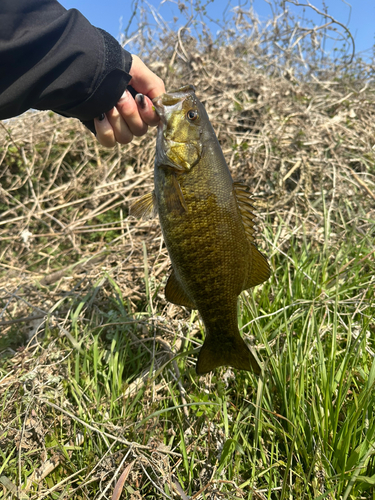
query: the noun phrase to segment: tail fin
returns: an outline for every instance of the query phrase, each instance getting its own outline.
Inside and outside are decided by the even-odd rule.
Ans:
[[[196,374],[202,375],[211,371],[220,366],[230,366],[237,369],[250,371],[251,369],[256,374],[261,374],[261,367],[255,355],[249,349],[239,333],[233,337],[225,338],[225,342],[220,342],[220,337],[216,338],[210,335],[207,336],[200,352],[196,366]]]

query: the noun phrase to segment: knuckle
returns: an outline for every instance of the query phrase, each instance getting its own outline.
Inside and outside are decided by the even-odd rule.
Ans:
[[[134,130],[134,135],[138,137],[140,137],[146,134],[148,130],[148,126],[146,123],[144,126],[135,131]]]
[[[113,143],[108,141],[103,140],[99,140],[100,144],[104,147],[109,148],[113,148],[115,144],[113,141]]]
[[[99,142],[105,147],[111,148],[114,147],[116,140],[115,142],[115,138],[113,132],[109,131],[106,131],[106,132],[102,134],[99,136],[98,137]]]
[[[124,97],[117,103],[116,107],[119,114],[124,117],[124,116],[128,116],[134,113],[137,107],[135,101],[131,95],[130,94],[125,97]]]
[[[121,144],[129,144],[133,139],[133,134],[129,133],[129,134],[124,135],[118,138],[118,142]]]

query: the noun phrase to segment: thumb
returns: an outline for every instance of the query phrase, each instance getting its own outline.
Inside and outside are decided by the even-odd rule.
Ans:
[[[163,80],[150,70],[143,62],[138,56],[132,54],[132,65],[130,71],[130,75],[132,76],[131,83],[132,87],[139,93],[145,94],[151,99],[160,95],[165,92],[165,88]]]

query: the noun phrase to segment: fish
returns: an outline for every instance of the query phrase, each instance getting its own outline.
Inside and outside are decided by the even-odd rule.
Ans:
[[[177,90],[165,93],[153,99],[153,105],[160,118],[157,135],[154,171],[154,190],[137,200],[131,208],[131,214],[137,216],[148,216],[153,213],[158,213],[165,244],[170,257],[172,270],[165,287],[165,297],[171,303],[193,309],[197,309],[205,327],[205,339],[196,364],[196,374],[203,375],[222,365],[261,374],[261,365],[241,337],[238,326],[237,307],[238,297],[241,292],[264,282],[271,276],[270,268],[266,258],[258,249],[255,242],[255,217],[249,189],[245,184],[234,182],[219,143],[204,106],[196,97],[194,85],[187,85]]]

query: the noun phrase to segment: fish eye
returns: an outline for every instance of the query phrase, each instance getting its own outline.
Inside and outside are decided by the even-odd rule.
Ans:
[[[192,109],[187,112],[187,118],[191,121],[196,120],[198,116],[198,112],[195,110]]]

